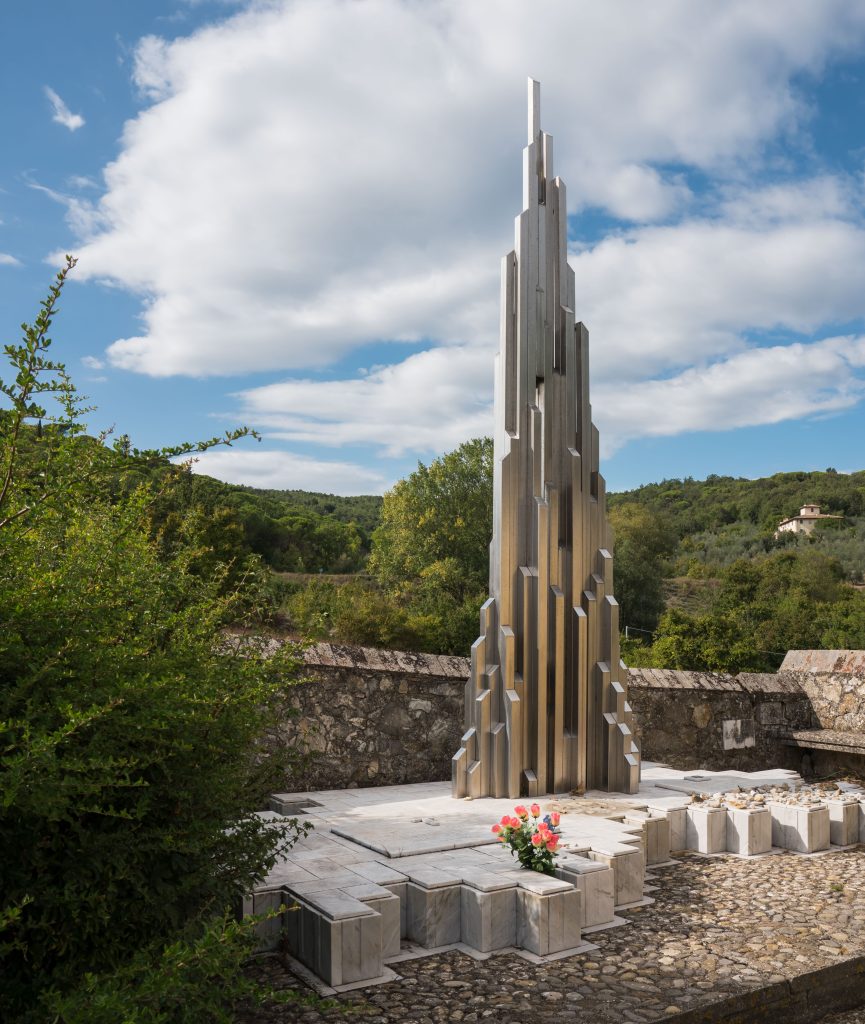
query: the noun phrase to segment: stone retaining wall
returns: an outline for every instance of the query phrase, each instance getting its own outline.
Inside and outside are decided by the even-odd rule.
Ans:
[[[468,662],[461,658],[389,651],[343,645],[317,644],[305,651],[306,678],[287,692],[287,702],[295,714],[275,724],[268,739],[270,743],[288,744],[309,754],[304,767],[286,782],[293,791],[434,781],[450,778],[450,760],[459,745],[463,719],[463,695]]]
[[[808,698],[795,683],[772,674],[743,673],[736,676],[714,673],[643,669],[629,669],[629,698],[638,720],[642,736],[644,760],[661,762],[677,768],[703,768],[713,770],[757,770],[773,767],[798,768],[801,754],[778,742],[777,731],[807,728],[812,718]]]
[[[306,678],[287,692],[287,701],[295,713],[274,724],[267,741],[272,744],[289,744],[308,753],[305,766],[285,782],[294,791],[443,780],[450,777],[450,761],[459,744],[463,726],[463,693],[470,663],[464,658],[387,651],[343,645],[317,644],[306,651]],[[635,669],[629,671],[630,699],[641,728],[644,758],[683,768],[755,770],[768,767],[800,767],[801,753],[778,743],[775,730],[808,728],[812,721],[810,701],[795,679],[769,674],[741,674],[735,677],[722,674]]]

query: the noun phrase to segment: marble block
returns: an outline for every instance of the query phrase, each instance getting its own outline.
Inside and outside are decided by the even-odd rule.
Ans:
[[[457,884],[428,887],[411,879],[406,886],[407,897],[406,910],[407,917],[406,928],[407,938],[427,949],[459,942],[461,934],[461,885]]]
[[[285,938],[288,951],[328,984],[335,986],[376,978],[383,974],[382,957],[382,919],[380,915],[361,902],[343,893],[314,893],[299,901],[297,910],[286,914]]]
[[[769,852],[772,845],[772,820],[768,808],[752,809],[727,808],[726,847],[727,851],[742,856],[751,856]]]
[[[829,811],[830,842],[834,845],[841,846],[851,845],[859,842],[860,825],[859,818],[859,802],[835,800],[829,799],[825,801]]]
[[[382,957],[387,958],[400,954],[401,924],[401,906],[399,898],[387,889],[372,882],[344,888],[342,891],[364,903],[380,915],[382,923]]]
[[[670,847],[671,853],[682,852],[687,849],[687,808],[683,806],[681,807],[672,807],[666,810],[666,815],[670,825]]]
[[[772,819],[772,842],[774,846],[802,853],[811,853],[826,849],[830,846],[829,808],[825,804],[809,807],[777,803],[768,804]]]
[[[865,843],[865,801],[860,799],[859,804],[859,843]]]
[[[581,943],[580,919],[581,913],[581,893],[568,884],[565,889],[544,894],[536,887],[519,887],[516,891],[516,945],[540,956],[544,956],[576,947]]]
[[[352,864],[352,870],[355,874],[374,882],[386,889],[399,898],[400,902],[400,938],[407,938],[407,894],[406,890],[407,876],[386,864],[376,861],[366,861]]]
[[[605,865],[613,870],[614,880],[615,906],[619,906],[637,902],[643,898],[644,857],[641,850],[624,844],[611,843],[603,845],[595,845],[589,853],[590,859]]]
[[[558,877],[571,883],[581,894],[581,912],[580,923],[582,929],[611,922],[614,916],[615,898],[614,870],[602,863],[583,857],[568,857],[560,862],[557,872]]]
[[[726,836],[727,816],[726,809],[722,807],[709,807],[697,804],[686,807],[686,849],[706,854],[726,852]]]
[[[517,941],[516,926],[516,908],[517,884],[512,880],[502,880],[498,887],[476,888],[470,884],[461,885],[461,942],[481,952],[490,952],[494,950],[516,945]]]
[[[666,815],[651,815],[644,812],[628,812],[624,819],[624,823],[642,826],[646,865],[664,863],[670,859],[671,845],[671,834],[670,823]]]

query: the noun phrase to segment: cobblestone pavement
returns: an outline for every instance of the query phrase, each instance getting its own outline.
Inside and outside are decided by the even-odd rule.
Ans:
[[[506,1021],[647,1022],[865,953],[865,847],[808,858],[786,854],[745,861],[734,857],[705,858],[686,854],[672,866],[652,870],[657,877],[654,905],[624,912],[631,925],[589,935],[599,950],[538,966],[506,953],[480,963],[457,950],[395,965],[402,980],[341,995],[330,1008],[305,1005],[269,1005],[237,1014],[238,1024],[272,1024],[356,1021],[370,1024],[438,1024],[444,1022]],[[298,981],[275,957],[258,961],[254,970],[278,988],[300,987]],[[865,1024],[865,1011],[828,1019],[834,1024]]]

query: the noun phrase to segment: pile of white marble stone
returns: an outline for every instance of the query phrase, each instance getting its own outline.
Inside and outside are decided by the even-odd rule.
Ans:
[[[865,791],[855,785],[833,782],[809,783],[796,780],[790,783],[776,782],[750,787],[739,786],[709,794],[692,792],[686,796],[686,848],[708,854],[730,852],[745,856],[764,854],[776,848],[803,854],[812,854],[865,841]]]
[[[689,804],[704,804],[709,807],[725,807],[743,810],[760,808],[772,803],[776,803],[804,807],[816,807],[832,801],[853,805],[865,797],[865,791],[851,787],[843,788],[836,782],[819,782],[821,783],[779,784],[766,785],[752,788],[738,787],[734,790],[717,793],[705,798],[698,793],[689,795]]]

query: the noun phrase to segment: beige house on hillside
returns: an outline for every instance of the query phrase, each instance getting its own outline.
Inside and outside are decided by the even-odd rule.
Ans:
[[[802,506],[798,515],[783,520],[779,525],[776,531],[776,535],[783,532],[802,533],[808,534],[812,533],[818,521],[823,520],[843,520],[843,516],[821,513],[820,506],[813,504],[807,504]]]

